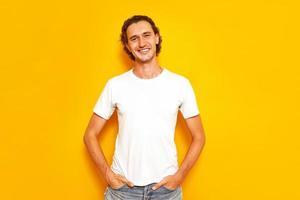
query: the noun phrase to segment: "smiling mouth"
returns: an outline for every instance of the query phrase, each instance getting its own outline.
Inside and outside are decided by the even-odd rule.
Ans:
[[[146,48],[144,49],[138,50],[138,52],[142,53],[146,53],[150,51],[150,48]]]

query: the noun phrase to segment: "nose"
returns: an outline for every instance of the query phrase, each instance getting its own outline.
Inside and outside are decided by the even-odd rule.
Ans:
[[[142,38],[140,38],[139,41],[139,47],[144,47],[145,45],[145,40]]]

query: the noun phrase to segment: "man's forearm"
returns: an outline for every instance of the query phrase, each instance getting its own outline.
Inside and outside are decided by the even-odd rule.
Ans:
[[[89,153],[96,165],[100,170],[103,176],[105,177],[106,171],[111,168],[109,168],[109,165],[108,165],[102,150],[101,147],[100,147],[96,136],[89,136],[84,138],[84,141]]]
[[[188,173],[193,166],[197,160],[202,150],[205,143],[205,139],[203,138],[199,139],[193,139],[188,151],[186,154],[184,159],[177,173],[179,175],[184,179],[184,178]]]

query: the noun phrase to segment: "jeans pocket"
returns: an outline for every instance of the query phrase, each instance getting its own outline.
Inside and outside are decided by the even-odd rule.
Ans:
[[[116,188],[114,188],[110,186],[110,188],[112,188],[114,190],[119,190],[127,186],[126,182],[125,184],[122,185]]]
[[[176,191],[176,190],[178,187],[174,189],[167,188],[167,187],[163,185],[162,187],[161,185],[162,188],[168,191]]]

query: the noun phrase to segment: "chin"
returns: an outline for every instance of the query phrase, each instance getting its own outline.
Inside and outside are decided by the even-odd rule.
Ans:
[[[154,56],[148,56],[150,57],[142,58],[137,57],[136,60],[140,62],[145,63],[150,61],[153,60]]]
[[[138,59],[136,60],[142,63],[146,63],[151,61],[153,59],[151,58],[147,59]]]

